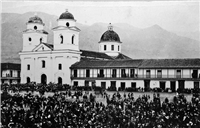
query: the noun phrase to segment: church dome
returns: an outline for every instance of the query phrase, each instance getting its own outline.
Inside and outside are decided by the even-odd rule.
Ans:
[[[113,31],[113,25],[112,27],[111,22],[108,27],[108,29],[101,37],[100,42],[107,41],[113,41],[120,42],[120,39],[117,33]]]
[[[59,18],[60,19],[70,19],[74,20],[74,16],[70,13],[69,13],[67,9],[66,12],[62,13]]]
[[[28,23],[37,23],[44,24],[41,18],[35,15],[34,17],[29,18]]]

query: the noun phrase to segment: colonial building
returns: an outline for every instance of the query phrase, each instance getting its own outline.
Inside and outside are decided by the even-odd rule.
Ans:
[[[44,24],[41,18],[37,16],[31,17],[26,24],[27,28],[23,33],[23,48],[20,53],[21,63],[21,82],[26,83],[32,81],[38,83],[50,83],[48,82],[84,86],[100,86],[104,88],[107,88],[111,86],[119,87],[123,90],[127,87],[131,87],[135,88],[140,87],[147,89],[157,87],[164,88],[171,88],[171,90],[175,90],[178,88],[199,88],[200,74],[200,59],[145,59],[135,60],[121,53],[122,43],[118,34],[114,30],[113,26],[109,23],[108,30],[104,33],[102,35],[99,42],[99,52],[83,50],[79,50],[79,35],[80,29],[76,27],[76,21],[73,15],[67,11],[62,13],[57,21],[58,25],[52,29],[54,36],[53,44],[47,43],[48,34],[44,29]]]
[[[1,79],[0,83],[1,82],[0,84],[15,84],[20,83],[20,68],[21,68],[20,64],[10,63],[1,63]]]

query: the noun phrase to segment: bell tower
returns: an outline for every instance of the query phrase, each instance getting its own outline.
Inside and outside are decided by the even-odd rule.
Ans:
[[[40,17],[36,16],[38,15],[36,13],[33,17],[29,18],[28,22],[26,24],[27,27],[25,31],[23,31],[23,47],[22,51],[32,51],[35,47],[41,43],[46,43],[47,41],[47,37],[48,33],[44,30],[44,25],[45,25]]]
[[[54,34],[54,50],[72,50],[79,51],[79,35],[80,29],[76,27],[76,20],[75,20],[73,15],[66,9],[66,11],[60,15],[59,19],[57,20],[58,26],[52,29]]]

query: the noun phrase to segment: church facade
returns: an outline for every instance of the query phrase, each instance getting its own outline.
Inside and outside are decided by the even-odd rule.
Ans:
[[[100,86],[103,88],[107,88],[113,86],[122,90],[128,87],[136,88],[141,87],[146,89],[151,88],[159,87],[164,89],[169,87],[172,91],[178,88],[199,88],[200,80],[200,58],[192,59],[143,59],[135,60],[121,53],[122,43],[118,34],[113,30],[113,26],[109,23],[108,29],[101,37],[98,43],[99,47],[99,52],[83,50],[79,50],[79,35],[80,29],[76,27],[76,21],[73,15],[67,11],[62,13],[57,21],[58,25],[52,29],[54,36],[53,44],[47,43],[48,34],[44,29],[44,24],[41,18],[37,16],[31,17],[27,23],[27,28],[23,33],[23,48],[20,53],[21,65],[21,83],[25,83],[32,82],[48,84],[48,82],[81,86]]]

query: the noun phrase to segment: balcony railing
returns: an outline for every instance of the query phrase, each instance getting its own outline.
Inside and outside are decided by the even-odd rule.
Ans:
[[[185,79],[183,78],[188,79],[200,79],[200,77],[197,78],[193,77],[191,76],[193,75],[141,75],[133,74],[135,75],[131,74],[132,75],[126,74],[121,75],[117,74],[113,74],[109,76],[104,74],[98,74],[97,77],[90,76],[89,78],[128,78],[132,79],[130,78],[137,79],[142,79],[140,78],[145,79],[162,79],[160,78],[164,79],[168,79],[166,78],[172,79],[170,78],[175,79]],[[79,77],[81,76],[77,77],[71,76],[73,78],[86,78],[85,76]]]

